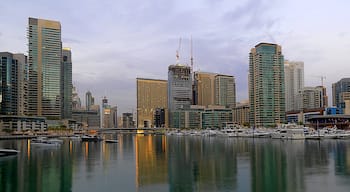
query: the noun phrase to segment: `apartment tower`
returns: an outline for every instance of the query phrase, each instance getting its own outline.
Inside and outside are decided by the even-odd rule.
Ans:
[[[61,118],[62,105],[61,90],[61,83],[62,79],[61,74],[62,49],[61,40],[61,27],[60,22],[34,18],[29,18],[28,38],[29,42],[29,58],[28,62],[29,66],[28,100],[28,115],[46,116],[55,119]]]
[[[285,60],[284,64],[285,82],[285,91],[286,107],[286,111],[291,111],[298,110],[297,101],[297,96],[300,90],[304,89],[304,64],[303,62],[291,61]]]
[[[272,127],[285,122],[285,98],[284,75],[284,59],[280,46],[276,44],[266,43],[261,43],[252,48],[249,57],[249,86],[250,120],[250,126],[257,127]]]

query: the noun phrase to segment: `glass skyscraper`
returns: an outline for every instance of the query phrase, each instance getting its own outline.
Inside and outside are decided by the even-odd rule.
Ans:
[[[62,66],[61,70],[62,76],[61,86],[62,90],[62,118],[65,119],[72,118],[72,62],[71,49],[69,48],[63,48],[62,51]]]
[[[250,126],[257,127],[272,127],[285,122],[285,102],[284,67],[284,59],[280,46],[276,44],[265,43],[261,43],[252,48],[249,57],[249,88],[250,110]]]
[[[29,18],[28,38],[29,42],[29,73],[28,96],[28,115],[45,116],[52,119],[60,119],[62,110],[61,85],[62,78],[61,69],[62,54],[61,31],[61,26],[59,22],[34,18]]]

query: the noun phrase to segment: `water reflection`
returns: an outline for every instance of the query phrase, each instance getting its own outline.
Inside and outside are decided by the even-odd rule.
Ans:
[[[264,191],[347,191],[350,186],[348,182],[350,178],[350,141],[343,140],[305,141],[285,141],[265,139],[247,139],[204,137],[173,137],[145,135],[119,134],[114,136],[120,141],[116,144],[110,144],[102,142],[94,143],[65,140],[63,145],[59,148],[33,148],[27,140],[9,141],[0,141],[0,148],[13,148],[22,151],[17,157],[0,159],[0,191],[95,191],[117,190],[122,191]]]

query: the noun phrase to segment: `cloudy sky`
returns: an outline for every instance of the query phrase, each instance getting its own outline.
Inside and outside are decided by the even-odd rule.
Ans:
[[[305,86],[314,86],[322,84],[320,76],[326,76],[325,84],[331,97],[331,84],[345,77],[350,77],[350,59],[348,55],[350,51],[350,27],[349,23],[350,15],[350,0],[290,0],[286,1],[266,0],[152,0],[64,0],[57,1],[37,0],[12,0],[1,5],[0,18],[0,51],[20,52],[27,53],[26,29],[28,24],[28,17],[33,17],[60,21],[62,28],[62,36],[63,46],[72,48],[73,60],[73,83],[77,87],[79,95],[84,102],[85,91],[90,90],[99,104],[103,96],[107,96],[111,105],[117,105],[120,112],[128,112],[135,111],[136,105],[136,77],[167,79],[167,67],[177,61],[175,55],[181,36],[180,62],[189,64],[191,35],[193,40],[194,70],[227,74],[235,76],[237,85],[237,101],[248,99],[247,77],[248,73],[248,56],[251,48],[261,42],[268,42],[280,44],[286,60],[305,61]]]

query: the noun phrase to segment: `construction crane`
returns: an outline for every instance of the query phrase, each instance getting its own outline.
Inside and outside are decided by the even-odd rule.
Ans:
[[[194,63],[193,62],[193,52],[192,41],[192,37],[191,35],[190,49],[190,55],[191,53],[190,57],[191,69],[192,74],[194,70],[193,67]]]
[[[321,79],[321,84],[323,88],[324,85],[324,81],[326,78],[326,76],[314,76],[312,77],[316,77]]]
[[[176,52],[176,64],[179,64],[179,52],[181,48],[181,38],[180,36],[179,42],[179,46]]]

